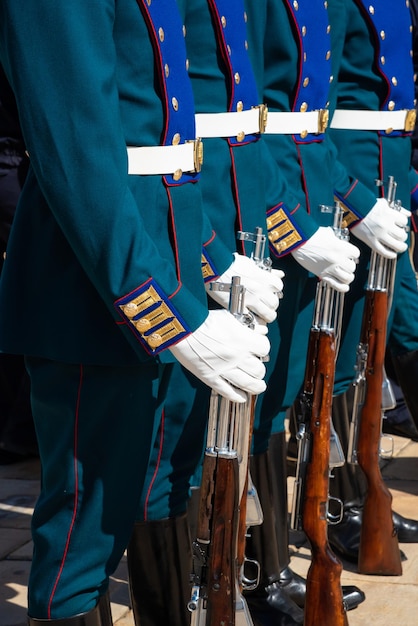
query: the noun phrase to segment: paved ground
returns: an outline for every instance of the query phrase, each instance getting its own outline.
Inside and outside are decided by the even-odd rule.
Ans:
[[[26,588],[31,559],[30,519],[39,488],[39,463],[35,460],[9,466],[0,466],[0,626],[26,626]],[[393,626],[397,624],[404,626],[418,626],[418,544],[402,544],[401,547],[408,559],[403,564],[403,576],[397,577],[359,576],[352,565],[345,563],[342,584],[356,584],[365,591],[367,598],[365,603],[348,614],[349,626]],[[393,509],[407,517],[418,519],[418,444],[405,439],[395,438],[395,454],[393,459],[385,463],[383,473],[394,498]],[[126,563],[123,559],[111,582],[111,594],[113,618],[116,626],[133,626],[127,586]],[[309,552],[302,547],[294,553],[291,565],[294,570],[305,575],[309,565]],[[290,478],[288,487],[292,490],[292,483]]]

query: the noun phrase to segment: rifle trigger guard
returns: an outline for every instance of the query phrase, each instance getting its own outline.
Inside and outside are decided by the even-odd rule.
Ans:
[[[244,591],[251,591],[257,588],[259,584],[260,580],[260,566],[259,562],[254,559],[249,559],[245,556],[244,563],[242,569],[241,583]],[[247,563],[252,564],[256,568],[257,574],[255,578],[247,578],[244,573],[245,565]]]
[[[334,515],[333,513],[332,515],[328,509],[327,516],[327,520],[328,524],[332,525],[336,525],[340,523],[342,521],[343,515],[343,501],[339,498],[331,496],[329,496],[327,501],[334,501],[338,503],[340,508],[339,513]]]
[[[380,458],[385,459],[389,459],[393,457],[394,449],[394,440],[392,436],[388,434],[383,434],[382,432],[380,440],[379,454]],[[382,444],[383,440],[387,440],[390,444],[390,448],[386,449]]]

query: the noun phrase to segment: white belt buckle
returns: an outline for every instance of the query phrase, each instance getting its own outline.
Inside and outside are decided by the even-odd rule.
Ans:
[[[141,146],[137,147],[133,146],[127,147],[128,161],[128,175],[173,175],[175,180],[179,180],[184,172],[200,172],[203,160],[203,147],[200,139],[194,139],[186,142],[182,144],[165,146]]]

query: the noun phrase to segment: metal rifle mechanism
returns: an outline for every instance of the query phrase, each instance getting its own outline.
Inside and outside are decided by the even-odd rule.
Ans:
[[[212,391],[210,400],[207,439],[203,463],[200,500],[196,538],[193,544],[192,592],[188,607],[191,613],[191,626],[254,626],[242,591],[253,589],[259,584],[259,563],[245,558],[245,538],[248,527],[261,524],[263,519],[260,503],[249,473],[249,455],[256,397],[249,394],[245,403],[233,402]],[[210,289],[230,292],[229,311],[242,323],[254,328],[255,320],[252,314],[244,311],[245,288],[240,281],[240,277],[234,276],[230,285],[213,282]],[[238,238],[253,243],[251,256],[256,264],[269,270],[272,261],[263,258],[266,238],[260,227],[253,233],[238,232]],[[257,573],[255,579],[245,576],[245,566],[248,562]]]

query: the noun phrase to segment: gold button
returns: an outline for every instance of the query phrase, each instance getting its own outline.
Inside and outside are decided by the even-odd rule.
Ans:
[[[175,181],[177,181],[181,179],[183,173],[181,169],[178,169],[174,172],[173,177]]]
[[[392,77],[391,81],[394,86],[397,86],[398,82],[396,77]]]
[[[243,110],[243,103],[242,101],[238,101],[237,104],[236,109],[237,107],[237,112],[242,112]]]
[[[272,230],[270,234],[273,240],[277,239],[279,236],[279,234],[277,230]]]
[[[384,133],[389,134],[393,132],[393,128],[389,128],[384,131],[386,132]]]
[[[304,62],[306,62],[307,58],[307,55],[305,51],[303,57]]]
[[[327,34],[329,34],[331,30],[331,25],[328,25],[326,30]]]
[[[380,36],[382,40],[385,40],[385,31],[383,30],[380,31]]]
[[[147,0],[148,7],[149,5],[150,7],[152,0]]]
[[[231,49],[229,44],[227,44],[227,51],[229,56],[231,56]]]
[[[149,320],[145,318],[142,318],[134,323],[134,324],[136,328],[140,333],[144,333],[145,332],[151,328],[151,324]]]
[[[308,86],[309,82],[309,77],[306,77],[303,81],[303,86],[306,87]]]
[[[308,104],[305,102],[303,102],[300,107],[300,111],[303,112],[307,111],[308,107]]]
[[[186,27],[184,23],[182,27],[183,32],[183,36],[186,37]]]
[[[160,27],[158,31],[159,38],[162,43],[164,40],[164,31],[162,27]]]
[[[237,71],[234,75],[234,79],[236,84],[239,84],[240,82],[240,75]]]
[[[329,83],[332,83],[333,81],[333,75],[330,75],[329,79]]]
[[[300,134],[300,135],[302,138],[306,138],[306,137],[308,133],[308,131],[307,130],[303,130]]]
[[[189,69],[189,59],[186,59],[186,71],[190,70]]]
[[[167,79],[169,77],[169,73],[170,73],[168,64],[165,64],[164,67],[165,75]]]
[[[136,315],[138,310],[138,306],[133,302],[130,302],[124,306],[123,309],[126,316],[131,319],[132,318]]]
[[[177,145],[181,142],[180,141],[181,138],[179,133],[175,133],[172,140],[172,145]]]
[[[249,46],[248,47],[248,42],[249,41],[245,40],[244,45],[245,49],[248,50]]]
[[[3,254],[3,259],[6,260],[6,254],[7,256],[6,250]]]
[[[241,131],[237,134],[237,138],[236,136],[238,142],[242,142],[243,141],[245,137],[245,133],[242,131]]]
[[[326,60],[329,60],[331,56],[331,51],[327,51],[326,56]]]
[[[381,56],[381,64],[384,65],[385,63],[385,57],[383,56]]]
[[[392,111],[392,109],[393,111],[395,107],[395,103],[394,101],[390,101],[388,104],[388,109]]]
[[[374,12],[374,8],[371,4],[369,7],[369,11],[371,15],[372,14],[373,16]]]
[[[294,0],[293,5],[294,9],[297,11],[299,7],[297,0]]]
[[[174,96],[172,99],[172,105],[174,110],[177,111],[178,111],[178,102],[176,98]]]
[[[246,11],[244,11],[244,21],[247,22],[248,18]]]
[[[221,19],[221,23],[224,29],[226,26],[226,20],[225,16],[222,16]]]
[[[305,36],[307,31],[307,30],[306,26],[303,26],[302,29],[302,35]]]
[[[159,347],[163,342],[161,335],[158,334],[158,333],[154,333],[149,336],[145,338],[150,347],[154,349],[155,348]]]
[[[325,0],[324,3],[325,10],[326,9],[328,9],[328,4],[327,0]]]

